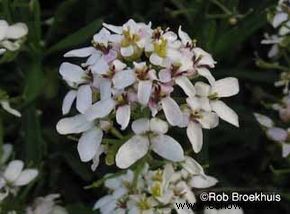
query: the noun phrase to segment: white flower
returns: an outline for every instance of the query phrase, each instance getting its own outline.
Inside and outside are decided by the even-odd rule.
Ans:
[[[162,157],[169,160],[174,161],[180,161],[184,159],[183,149],[182,148],[177,141],[176,141],[171,137],[165,134],[168,130],[168,124],[165,122],[157,118],[150,119],[143,118],[137,120],[132,123],[132,129],[136,135],[135,135],[121,146],[118,151],[116,157],[116,163],[119,168],[127,168],[141,158],[147,153],[150,148]]]
[[[80,158],[83,162],[87,162],[93,160],[94,162],[92,168],[95,169],[98,162],[99,157],[104,151],[101,145],[102,140],[103,136],[103,132],[100,127],[95,125],[94,121],[88,121],[84,115],[79,114],[75,116],[71,117],[64,118],[59,121],[57,125],[57,129],[58,133],[63,134],[74,134],[83,133],[78,142],[77,148],[80,156]]]
[[[17,23],[9,26],[9,24],[4,20],[0,20],[0,54],[2,54],[7,51],[6,50],[6,49],[10,51],[15,51],[20,48],[21,42],[20,40],[27,35],[28,31],[26,24],[22,23]]]
[[[68,214],[67,210],[63,207],[56,204],[56,199],[57,199],[61,196],[58,194],[51,194],[44,197],[39,197],[35,199],[33,205],[29,207],[27,207],[26,212],[26,214]]]
[[[214,85],[211,86],[202,82],[198,82],[195,84],[196,92],[197,96],[202,97],[208,98],[210,103],[210,107],[212,111],[216,112],[218,116],[222,119],[235,126],[239,127],[239,123],[237,114],[223,102],[218,99],[224,97],[229,97],[235,95],[239,92],[239,86],[237,78],[229,77],[217,81],[212,84]]]

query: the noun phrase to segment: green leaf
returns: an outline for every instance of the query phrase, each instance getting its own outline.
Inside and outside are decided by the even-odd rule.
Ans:
[[[92,36],[98,29],[101,25],[103,20],[97,19],[96,20],[92,22],[88,25],[82,28],[78,31],[70,35],[63,39],[59,42],[48,49],[47,53],[48,55],[56,52],[59,51],[76,46],[92,38]]]
[[[23,113],[23,122],[24,140],[25,144],[24,145],[25,160],[29,163],[32,162],[34,166],[35,165],[39,165],[43,155],[44,151],[44,141],[42,137],[40,123],[39,116],[37,115],[37,111],[34,105],[30,105],[32,106],[27,107]]]

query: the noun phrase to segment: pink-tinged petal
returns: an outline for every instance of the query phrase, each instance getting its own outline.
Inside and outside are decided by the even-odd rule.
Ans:
[[[10,162],[4,171],[4,173],[3,175],[6,180],[10,182],[14,182],[19,176],[21,173],[23,169],[24,165],[23,161],[18,160],[14,160]]]
[[[208,97],[206,96],[210,95],[211,88],[210,85],[207,84],[203,82],[196,82],[195,84],[196,94],[199,96],[204,97]]]
[[[212,110],[217,113],[217,114],[220,118],[233,125],[237,127],[239,127],[239,123],[238,116],[232,109],[227,106],[224,102],[218,100],[216,101],[211,101]]]
[[[213,85],[215,81],[215,79],[211,73],[207,68],[201,67],[203,68],[198,68],[197,72],[198,72],[199,75],[205,77],[211,85]]]
[[[227,78],[221,79],[215,82],[212,86],[212,92],[210,93],[217,93],[217,96],[220,97],[229,97],[235,95],[239,92],[239,86],[238,79],[233,77],[229,77]]]
[[[286,140],[288,136],[288,132],[284,129],[276,127],[272,127],[272,128],[267,129],[266,133],[269,138],[274,141],[281,142],[287,141]]]
[[[90,85],[83,85],[79,87],[77,93],[77,99],[76,106],[77,110],[81,113],[85,113],[85,112],[92,104],[92,91]]]
[[[116,155],[116,164],[119,168],[123,169],[127,168],[143,157],[148,151],[149,145],[149,141],[147,137],[139,136],[140,135],[136,135],[122,145],[119,149]]]
[[[184,152],[181,146],[180,145],[176,140],[169,136],[161,134],[151,138],[151,146],[153,151],[162,157],[168,160],[170,160],[176,162],[184,160]]]
[[[131,85],[135,82],[136,79],[135,74],[133,70],[122,70],[124,71],[120,71],[115,74],[112,80],[113,84],[116,89],[123,89]]]
[[[201,124],[202,128],[209,129],[215,128],[219,123],[219,118],[217,114],[213,112],[203,112],[202,115],[201,119],[198,119],[199,123]]]
[[[68,134],[75,134],[83,132],[88,130],[93,127],[93,122],[88,121],[84,115],[81,114],[71,117],[64,118],[59,121],[56,126],[56,128],[59,134],[65,135]]]
[[[182,113],[178,105],[173,99],[169,97],[166,97],[161,100],[163,110],[166,118],[170,125],[175,126],[181,124],[182,120]]]
[[[138,119],[134,121],[133,121],[132,125],[132,129],[135,134],[144,134],[146,132],[150,131],[150,123],[149,119],[145,118],[140,118],[142,119]]]
[[[137,94],[139,103],[141,103],[143,105],[147,105],[149,101],[149,99],[151,95],[152,85],[152,81],[148,80],[144,81],[139,81],[138,85],[138,89]]]
[[[134,50],[133,46],[130,45],[126,47],[121,47],[120,52],[123,57],[129,57],[133,55],[134,54]]]
[[[163,69],[159,71],[158,76],[160,81],[164,83],[170,82],[172,80],[171,75],[171,73],[169,69]]]
[[[38,174],[38,170],[34,169],[27,169],[23,171],[22,171],[19,176],[14,183],[15,186],[23,186],[28,184],[37,177],[39,173]]]
[[[219,181],[215,178],[210,176],[201,175],[197,175],[199,176],[193,176],[190,182],[191,187],[198,188],[208,188],[214,186]]]
[[[167,133],[168,129],[168,125],[167,122],[164,121],[158,118],[152,118],[150,121],[150,130],[155,133],[162,134],[163,134]]]
[[[74,101],[76,99],[77,93],[75,90],[70,90],[66,95],[64,98],[62,106],[62,111],[63,115],[69,113],[69,112]]]
[[[94,120],[98,118],[102,118],[106,116],[114,109],[115,105],[115,103],[113,99],[109,98],[109,99],[99,101],[91,106],[85,113],[86,118],[90,121]]]
[[[81,161],[86,162],[87,162],[93,159],[94,156],[96,155],[97,151],[99,148],[102,140],[103,134],[102,130],[96,127],[93,127],[93,128],[84,133],[83,134],[79,140],[77,147],[78,151]]]
[[[203,135],[201,125],[195,122],[191,121],[188,126],[186,131],[189,140],[192,145],[193,151],[196,153],[200,152],[202,148],[203,142]]]
[[[290,144],[284,143],[282,145],[282,157],[286,158],[290,153]]]
[[[189,97],[194,97],[196,93],[196,91],[193,85],[190,80],[186,77],[185,76],[181,76],[177,78],[176,79],[175,81],[177,85],[181,87],[185,94]]]
[[[124,130],[128,126],[130,119],[131,112],[130,105],[122,105],[124,106],[119,106],[116,112],[116,120],[119,125],[121,125],[121,129]]]
[[[25,36],[28,32],[28,29],[26,24],[22,23],[18,23],[14,24],[8,27],[7,31],[6,32],[6,38],[13,39],[20,39],[20,38]]]
[[[64,57],[87,57],[95,53],[96,53],[96,49],[93,47],[84,47],[86,48],[75,49],[68,52],[64,54]]]
[[[105,78],[101,78],[100,80],[99,87],[101,100],[105,100],[111,98],[112,92],[111,84],[112,86],[112,84],[110,80]]]
[[[62,76],[62,78],[66,81],[67,81],[79,84],[86,82],[85,78],[86,76],[85,72],[84,71],[81,67],[70,63],[65,62],[63,63],[62,63],[60,67],[59,72]]]

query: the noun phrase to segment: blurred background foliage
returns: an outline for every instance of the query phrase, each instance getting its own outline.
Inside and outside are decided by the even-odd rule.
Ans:
[[[4,131],[0,131],[0,142],[11,142],[15,145],[17,157],[26,161],[28,165],[40,167],[41,171],[40,179],[23,191],[23,195],[28,194],[28,203],[33,197],[54,192],[60,192],[71,214],[90,214],[93,203],[103,194],[102,188],[84,189],[84,187],[101,178],[106,173],[116,170],[115,166],[106,167],[103,159],[97,171],[92,173],[88,165],[80,162],[74,140],[57,135],[54,124],[61,118],[61,104],[68,87],[62,82],[58,73],[59,64],[64,60],[62,56],[68,50],[89,45],[92,35],[100,29],[102,21],[120,26],[130,18],[144,22],[152,21],[154,26],[169,27],[176,31],[179,25],[195,39],[198,45],[213,55],[218,63],[212,74],[217,78],[232,76],[239,78],[241,87],[239,95],[226,101],[240,116],[240,129],[235,128],[221,121],[220,127],[205,133],[205,146],[201,154],[191,154],[205,166],[208,173],[218,178],[221,182],[214,189],[226,190],[263,191],[277,191],[283,193],[283,202],[274,204],[271,209],[246,210],[246,213],[290,213],[290,178],[290,161],[281,157],[281,147],[267,140],[253,116],[253,112],[264,112],[260,101],[266,97],[265,89],[277,95],[280,90],[273,87],[273,83],[279,76],[275,70],[260,70],[255,64],[255,57],[266,58],[268,47],[260,44],[264,33],[274,31],[267,22],[266,11],[275,7],[277,1],[273,0],[130,0],[21,0],[1,0],[1,17],[12,23],[20,21],[29,24],[29,35],[25,47],[15,60],[0,66],[1,88],[9,92],[14,106],[18,106],[23,115],[21,119],[16,118],[1,111],[1,125]],[[190,146],[181,130],[172,130],[184,147]],[[16,56],[8,56],[12,59]]]

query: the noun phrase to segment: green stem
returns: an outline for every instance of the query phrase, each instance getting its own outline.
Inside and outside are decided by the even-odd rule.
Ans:
[[[123,139],[125,137],[120,133],[122,132],[118,132],[120,131],[115,128],[115,127],[111,127],[110,130],[110,132],[111,134],[119,139]]]
[[[229,9],[220,2],[217,0],[212,0],[210,1],[216,5],[228,15],[231,15],[232,13]]]

